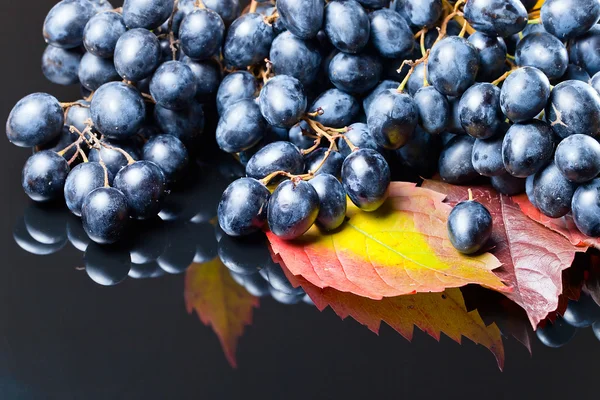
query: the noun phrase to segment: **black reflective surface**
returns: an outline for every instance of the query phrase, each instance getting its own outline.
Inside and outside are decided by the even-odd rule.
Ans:
[[[321,312],[301,301],[290,306],[269,296],[263,297],[238,345],[238,368],[233,370],[227,362],[216,334],[193,314],[187,314],[184,301],[184,271],[189,263],[206,261],[220,254],[243,273],[252,259],[264,257],[256,246],[217,245],[218,232],[211,223],[221,191],[236,172],[235,165],[219,161],[213,166],[197,163],[185,192],[175,192],[161,216],[165,221],[151,221],[139,227],[141,235],[125,244],[108,249],[88,244],[78,220],[60,206],[42,207],[31,202],[20,189],[20,169],[31,152],[13,147],[5,140],[0,143],[1,220],[0,233],[0,399],[378,399],[484,398],[489,399],[596,398],[600,344],[590,329],[581,330],[570,344],[560,349],[548,349],[533,337],[533,356],[511,336],[505,339],[506,371],[500,372],[490,351],[465,339],[461,346],[442,335],[440,344],[416,328],[412,344],[384,324],[379,337],[351,319],[342,321],[330,310]],[[39,67],[44,45],[40,26],[54,0],[24,1],[5,1],[0,8],[0,48],[5,53],[0,67],[1,82],[0,119],[4,122],[13,104],[24,95],[37,91],[50,92],[64,102],[79,98],[78,87],[61,88],[44,80]],[[281,301],[301,294],[285,294],[285,284],[275,296]],[[124,256],[128,251],[136,265],[133,269]]]

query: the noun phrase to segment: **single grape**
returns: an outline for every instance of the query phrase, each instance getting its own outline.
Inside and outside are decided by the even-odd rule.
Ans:
[[[370,42],[375,48],[381,56],[388,58],[397,58],[411,52],[414,46],[414,41],[412,32],[406,21],[395,11],[388,9],[380,9],[369,14],[370,28]]]
[[[123,236],[127,227],[129,216],[128,208],[126,199],[122,192],[114,188],[106,187],[102,187],[94,190],[87,195],[83,202],[81,216],[84,229],[90,238],[95,242],[101,244],[108,244],[115,243],[120,240]]]
[[[299,80],[305,86],[309,85],[315,82],[321,66],[322,58],[317,45],[313,41],[303,40],[295,36],[291,32],[287,31],[277,36],[273,42],[270,51],[269,60],[271,61],[273,70],[276,75],[289,75]]]
[[[554,36],[548,33],[542,32],[530,34],[521,39],[516,49],[515,56],[515,61],[518,66],[529,66],[537,68],[543,72],[550,80],[560,78],[565,72],[569,62],[568,52],[562,42]]]
[[[352,152],[344,161],[342,168],[342,181],[344,188],[352,202],[358,207],[365,211],[375,211],[384,203],[388,196],[388,187],[390,183],[390,169],[388,164],[381,154],[374,150],[366,148]]]
[[[458,110],[461,123],[467,134],[479,139],[489,139],[498,133],[502,128],[505,119],[500,108],[500,89],[496,86],[489,83],[477,83],[465,91],[460,100]]]
[[[89,151],[89,161],[98,163],[102,160],[109,171],[109,184],[112,184],[114,178],[119,171],[128,164],[128,160],[123,153],[117,150],[101,146],[100,149],[94,148]],[[139,150],[132,141],[105,141],[103,142],[113,148],[118,148],[124,151],[132,157],[136,161],[142,157]]]
[[[78,72],[82,56],[81,50],[77,48],[73,49],[64,49],[48,45],[45,50],[42,57],[42,71],[44,75],[50,82],[61,85],[68,85],[77,84],[79,81]]]
[[[32,200],[40,202],[52,200],[58,198],[62,193],[65,182],[70,169],[65,159],[54,152],[46,150],[33,154],[27,161],[22,172],[22,186],[25,192]]]
[[[600,26],[594,25],[589,31],[568,41],[569,57],[569,61],[574,64],[581,66],[587,71],[589,75],[593,75],[600,71],[600,54],[594,50],[600,46]]]
[[[420,29],[424,27],[432,28],[442,15],[442,0],[412,0],[408,1],[403,1],[403,13],[410,24],[416,28]]]
[[[380,83],[364,98],[362,103],[364,112],[368,117],[370,106],[375,98],[381,93],[389,89],[394,89],[398,88],[399,84],[398,82],[390,80],[385,80]]]
[[[591,29],[600,20],[600,3],[596,0],[546,0],[541,7],[540,17],[546,31],[547,31],[561,40],[564,40],[581,35]]]
[[[427,66],[428,69],[427,74],[429,82],[441,93],[448,96],[456,96],[460,95],[474,83],[479,70],[479,55],[477,49],[470,43],[466,39],[455,36],[450,36],[443,39],[432,47]]]
[[[296,36],[302,39],[308,39],[316,37],[319,30],[323,23],[325,5],[323,0],[307,0],[302,2],[298,2],[293,0],[277,0],[277,10],[286,29]]]
[[[572,182],[583,183],[591,180],[600,174],[600,145],[597,140],[587,135],[579,134],[574,134],[562,140],[556,150],[554,158],[555,163],[563,175]]]
[[[512,125],[508,130],[504,138],[502,148],[502,158],[507,172],[516,177],[525,178],[530,175],[534,174],[544,167],[552,159],[554,148],[554,144],[552,131],[548,125],[541,121],[534,120],[529,122],[516,124]]]
[[[133,87],[121,82],[110,82],[100,87],[95,93],[92,99],[90,107],[91,118],[95,128],[108,138],[113,139],[121,140],[129,138],[137,133],[145,118],[146,110],[144,100],[139,92]]]
[[[390,89],[390,90],[380,93],[371,105],[369,115],[367,121],[371,135],[379,146],[389,149],[397,149],[403,146],[412,136],[416,127],[418,120],[417,108],[414,101],[409,95]]]
[[[6,133],[10,142],[21,147],[32,147],[50,142],[61,134],[64,120],[63,108],[56,98],[48,94],[42,93],[35,93],[27,96],[22,99],[14,106],[9,115],[6,125]]]
[[[208,8],[216,12],[220,15],[224,22],[228,26],[239,16],[240,12],[240,7],[239,0],[203,0],[204,5]],[[192,10],[196,1],[197,0],[189,0],[192,4]]]
[[[533,206],[537,208],[537,206],[535,202],[534,189],[533,182],[534,184],[535,175],[530,175],[530,176],[526,178],[526,182],[525,186],[526,190],[526,194],[528,199]]]
[[[324,27],[328,37],[332,44],[338,49],[343,52],[355,54],[363,50],[368,43],[370,32],[370,26],[369,17],[361,4],[354,0],[340,1],[330,1],[325,8],[325,14]]]
[[[149,140],[144,146],[143,151],[143,159],[152,162],[160,167],[163,172],[167,182],[172,183],[179,179],[184,171],[188,164],[188,151],[181,141],[177,137],[170,135],[158,135]]]
[[[520,194],[526,192],[526,178],[521,178],[515,177],[507,173],[490,177],[490,182],[495,190],[500,193],[505,195],[512,196]]]
[[[150,83],[150,92],[152,96],[159,105],[165,108],[173,110],[180,110],[190,106],[197,92],[197,82],[196,77],[189,66],[180,61],[168,61],[161,65],[154,74]]]
[[[331,82],[340,90],[350,93],[364,94],[374,88],[379,82],[382,71],[382,66],[378,59],[367,54],[360,54],[356,55],[339,52],[331,61],[328,68],[328,75]]]
[[[521,67],[512,72],[503,83],[500,96],[500,104],[502,111],[507,118],[516,123],[526,121],[534,118],[543,110],[547,103],[550,95],[550,83],[546,75],[538,69],[533,67]]]
[[[222,73],[219,65],[215,60],[199,61],[193,60],[186,56],[184,56],[181,61],[190,68],[196,79],[196,92],[195,97],[201,102],[205,102],[214,101],[214,98],[219,88],[222,78]]]
[[[64,195],[67,206],[72,213],[79,217],[81,216],[82,206],[85,198],[89,193],[98,188],[105,186],[105,170],[99,162],[87,162],[77,166],[68,174],[64,187]]]
[[[138,28],[129,30],[118,39],[115,49],[114,58],[114,64],[117,71],[122,78],[129,81],[139,81],[148,77],[154,72],[159,65],[161,60],[161,47],[156,35],[146,29]]]
[[[174,0],[125,0],[123,4],[123,9],[122,13],[125,24],[129,29],[140,28],[144,28],[150,30],[157,28],[170,17],[174,8]]]
[[[121,79],[115,68],[111,59],[101,58],[89,53],[85,53],[81,60],[78,71],[78,80],[83,86],[91,91],[95,91],[108,82],[116,81],[120,81]]]
[[[572,80],[578,80],[586,83],[590,83],[590,76],[585,69],[577,65],[573,64],[569,64],[564,75],[558,80],[555,80],[554,83],[557,84],[563,81]]]
[[[567,180],[553,162],[535,175],[533,182],[533,193],[536,206],[544,215],[553,218],[559,218],[567,214],[571,209],[571,204],[577,185]]]
[[[361,123],[356,123],[349,126],[345,135],[353,145],[360,149],[367,148],[378,151],[379,147],[371,135],[367,124]],[[346,141],[342,138],[339,138],[337,144],[340,153],[344,159],[349,156],[352,152]]]
[[[182,51],[188,56],[193,59],[202,60],[209,59],[215,56],[219,55],[225,34],[225,25],[219,14],[214,11],[207,8],[201,9],[197,8],[184,18],[179,29],[179,39]]]
[[[313,103],[307,111],[314,112],[320,109],[320,114],[313,119],[327,127],[337,128],[341,128],[351,124],[357,117],[360,112],[360,105],[354,96],[334,88],[323,92]]]
[[[566,323],[577,328],[584,328],[592,326],[596,322],[600,320],[600,307],[589,294],[582,292],[580,297],[577,301],[573,300],[569,300],[567,308],[564,313],[563,318]]]
[[[93,243],[86,248],[84,259],[85,271],[89,278],[96,283],[103,286],[113,286],[122,282],[126,279],[131,268],[131,261],[129,253],[121,246],[116,245],[112,246],[100,245]]]
[[[259,104],[262,115],[269,124],[276,127],[290,128],[300,120],[306,111],[307,103],[307,99],[302,84],[298,79],[285,75],[278,75],[267,81],[261,90],[259,97]]]
[[[474,254],[481,250],[486,244],[491,236],[493,228],[493,223],[491,215],[487,208],[477,201],[470,200],[458,203],[449,214],[447,223],[448,237],[455,249],[464,254]]]
[[[461,135],[466,134],[466,132],[463,127],[460,120],[459,106],[460,104],[460,96],[457,97],[447,96],[447,99],[450,111],[448,121],[446,128],[447,131],[453,134]]]
[[[231,153],[235,153],[249,149],[258,143],[264,135],[267,124],[260,111],[260,109],[256,102],[250,99],[243,99],[229,106],[221,116],[216,131],[216,139],[219,146],[222,150]]]
[[[331,151],[324,164],[317,170],[317,168],[321,163],[325,156],[328,150],[325,148],[319,148],[304,157],[305,170],[307,173],[311,171],[318,175],[323,174],[327,174],[339,177],[341,172],[341,168],[344,160],[344,158],[338,151]]]
[[[110,11],[106,11],[94,15],[88,22],[85,27],[83,34],[83,44],[87,51],[99,57],[110,58],[114,57],[115,48],[118,40],[127,30],[125,23],[121,14]]]
[[[218,113],[222,115],[228,106],[242,99],[253,99],[257,95],[259,90],[257,81],[249,72],[243,71],[236,71],[226,76],[219,87],[216,101]]]
[[[597,139],[600,138],[600,97],[596,91],[589,85],[583,82],[577,81],[565,81],[555,86],[551,93],[546,109],[546,119],[551,126],[554,132],[558,137],[563,138],[575,134],[587,134]]]
[[[491,81],[502,75],[506,68],[506,61],[507,47],[504,40],[500,37],[490,35],[480,32],[476,32],[469,36],[468,40],[474,47],[478,49],[480,58],[480,67],[477,76],[477,81]]]
[[[596,237],[600,236],[600,179],[597,178],[582,185],[576,190],[572,200],[571,206],[573,214],[573,219],[578,229],[587,236]]]
[[[538,338],[545,346],[553,348],[559,348],[570,342],[577,332],[578,329],[568,324],[567,324],[559,315],[554,323],[548,321],[544,327],[538,327],[536,334]]]
[[[425,80],[426,68],[424,62],[416,66],[413,72],[409,78],[407,83],[408,91],[411,96],[414,96],[418,90],[425,86]]]
[[[246,166],[246,175],[252,178],[261,179],[276,171],[285,171],[295,175],[303,173],[304,169],[304,160],[300,151],[296,146],[289,142],[279,141],[267,145],[258,151],[248,162]]]
[[[334,230],[341,226],[345,219],[347,206],[346,199],[346,193],[341,183],[331,174],[323,173],[308,181],[316,191],[319,197],[320,206],[316,222],[319,227],[327,231]]]
[[[459,185],[468,183],[479,176],[473,165],[471,160],[475,139],[470,136],[456,136],[447,143],[441,153],[438,164],[439,173],[442,181],[452,184]]]
[[[448,124],[450,112],[450,107],[446,98],[432,86],[428,86],[420,89],[414,94],[413,98],[419,118],[420,124],[425,131],[430,134],[438,134],[445,130]]]
[[[266,186],[257,180],[250,178],[240,178],[229,185],[223,194],[218,207],[218,217],[219,225],[228,235],[235,236],[247,235],[261,229],[265,224],[267,217],[267,203],[270,197],[270,193]]]
[[[107,0],[90,0],[92,3],[97,13],[101,13],[101,12],[110,10],[114,10],[116,8]]]
[[[503,135],[499,135],[493,138],[485,140],[480,139],[476,139],[473,146],[471,159],[473,167],[480,175],[491,177],[501,175],[506,173],[502,157],[502,148],[504,136]]]
[[[417,126],[414,135],[405,145],[395,152],[400,157],[402,164],[406,165],[413,170],[420,177],[426,178],[433,176],[437,169],[437,161],[442,149],[442,142],[439,135],[433,135],[426,132],[421,127]]]
[[[87,0],[62,0],[55,5],[50,11],[46,17],[43,28],[43,35],[46,42],[53,46],[67,49],[77,47],[81,45],[83,41],[83,34],[85,25],[96,12],[93,3]]]
[[[192,148],[196,145],[204,130],[205,122],[205,118],[202,104],[194,101],[190,107],[180,110],[171,110],[158,105],[154,106],[154,119],[164,134],[175,136],[187,146]]]
[[[464,7],[464,17],[475,30],[494,36],[508,37],[521,31],[526,27],[528,15],[526,9],[519,0],[468,0]]]
[[[150,161],[138,161],[121,169],[114,179],[114,187],[119,190],[125,195],[131,216],[137,219],[146,219],[154,217],[160,212],[166,195],[166,179],[161,167]]]
[[[223,47],[223,57],[226,65],[232,68],[243,68],[263,62],[268,55],[274,36],[273,28],[264,21],[263,16],[257,13],[249,13],[243,15],[234,21],[229,28]]]
[[[283,239],[288,240],[296,239],[305,233],[315,222],[319,212],[319,197],[312,185],[305,181],[294,182],[289,179],[279,185],[269,199],[267,210],[267,217],[269,228],[272,233]]]

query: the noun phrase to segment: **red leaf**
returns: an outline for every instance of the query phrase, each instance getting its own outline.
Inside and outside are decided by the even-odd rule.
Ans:
[[[533,328],[550,313],[559,307],[559,296],[562,292],[562,271],[570,267],[577,252],[584,252],[585,248],[573,246],[564,236],[546,228],[525,215],[511,198],[499,194],[489,187],[473,187],[472,189],[475,199],[485,205],[493,216],[494,226],[491,243],[494,247],[492,252],[504,265],[494,272],[513,287],[513,291],[506,296],[518,304],[526,311]],[[437,181],[426,180],[422,186],[446,194],[448,203],[455,204],[468,198],[467,187],[454,186]]]

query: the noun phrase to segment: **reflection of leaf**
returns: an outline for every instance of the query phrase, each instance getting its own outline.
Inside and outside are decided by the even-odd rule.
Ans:
[[[472,188],[475,199],[485,205],[493,216],[494,227],[491,240],[494,255],[502,262],[503,267],[494,272],[513,287],[513,293],[506,293],[509,298],[524,308],[534,328],[550,313],[556,310],[559,305],[558,300],[563,288],[561,280],[562,271],[570,267],[577,252],[585,251],[584,248],[576,247],[559,234],[548,229],[527,217],[509,197],[500,195],[490,187],[477,187]],[[447,195],[447,202],[453,205],[468,198],[467,188],[445,184],[443,182],[427,180],[423,186]]]
[[[410,183],[393,182],[390,186],[390,199],[377,211],[372,213],[362,212],[350,204],[348,212],[349,219],[338,232],[323,235],[315,227],[295,242],[285,241],[268,232],[268,237],[274,253],[279,254],[292,273],[303,277],[319,288],[331,287],[337,290],[375,299],[419,292],[440,292],[449,287],[460,287],[472,282],[502,291],[509,290],[492,271],[500,266],[498,260],[488,253],[473,257],[463,256],[453,248],[447,237],[446,223],[451,207],[443,203],[445,196],[430,190],[416,187]]]
[[[184,293],[187,311],[191,314],[194,310],[204,324],[212,326],[220,341],[228,361],[233,367],[237,366],[235,355],[237,347],[237,342],[243,333],[245,326],[251,324],[253,307],[258,307],[259,303],[258,299],[250,294],[241,286],[234,281],[227,269],[222,263],[218,257],[209,262],[202,264],[194,264],[187,270],[185,278],[185,289]]]
[[[501,370],[504,364],[504,349],[499,328],[494,324],[486,326],[477,311],[468,312],[460,289],[451,288],[441,293],[422,293],[374,300],[329,288],[320,289],[301,277],[295,276],[282,264],[284,271],[294,286],[301,286],[321,311],[329,306],[340,318],[344,319],[349,316],[365,326],[375,333],[379,332],[381,321],[385,322],[409,341],[413,339],[414,325],[439,341],[442,332],[455,341],[461,343],[462,336],[486,347],[494,354]]]

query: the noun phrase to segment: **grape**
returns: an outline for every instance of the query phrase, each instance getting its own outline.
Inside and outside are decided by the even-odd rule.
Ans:
[[[304,169],[304,159],[299,149],[294,144],[283,141],[279,141],[267,145],[258,151],[248,162],[246,166],[246,175],[252,178],[261,179],[276,171],[285,171],[289,173],[297,175],[302,173]]]
[[[125,197],[122,192],[114,188],[106,187],[102,187],[94,190],[87,195],[83,201],[81,215],[84,229],[90,238],[95,242],[101,244],[110,244],[115,243],[122,238],[126,229],[129,217],[127,202]]]
[[[118,40],[127,30],[125,23],[121,14],[110,11],[95,14],[88,22],[85,27],[83,34],[83,44],[87,51],[99,57],[110,58],[114,57],[115,48]]]
[[[162,131],[166,134],[173,135],[183,142],[187,146],[192,147],[203,133],[205,122],[204,112],[201,104],[194,101],[189,108],[181,110],[170,110],[157,104],[154,109],[154,119]]]
[[[388,196],[388,187],[390,183],[390,171],[389,166],[385,159],[375,150],[364,148],[353,152],[345,159],[342,168],[342,183],[346,192],[351,200],[356,206],[365,211],[375,211],[384,203]]]
[[[561,347],[568,343],[574,337],[577,332],[577,328],[573,327],[565,322],[559,315],[554,323],[547,321],[546,326],[537,328],[536,334],[539,340],[548,347],[555,348]]]
[[[269,58],[271,62],[274,73],[278,75],[288,75],[298,79],[304,86],[309,85],[315,82],[321,66],[322,58],[317,45],[313,41],[303,40],[286,31],[277,36],[274,40],[271,47]]]
[[[170,135],[159,135],[152,138],[144,145],[143,152],[143,159],[154,163],[159,166],[168,182],[172,183],[179,179],[187,166],[188,162],[188,154],[187,150],[181,141],[177,137]]]
[[[507,37],[523,30],[527,24],[527,10],[519,0],[468,0],[464,7],[464,17],[475,30],[494,36]]]
[[[600,236],[600,179],[597,178],[580,186],[574,193],[571,206],[573,214],[573,219],[578,229],[587,236],[596,237]]]
[[[396,151],[404,164],[415,170],[419,177],[431,177],[435,172],[437,168],[437,161],[442,148],[441,138],[437,135],[432,135],[426,132],[417,125],[414,136],[401,148]]]
[[[566,323],[577,328],[584,328],[592,326],[595,322],[600,320],[600,306],[596,303],[592,297],[584,292],[582,292],[579,300],[569,300],[567,308],[564,313],[563,318]]]
[[[502,155],[502,148],[504,137],[505,136],[499,135],[493,138],[485,140],[480,139],[476,139],[473,145],[471,161],[474,169],[481,175],[488,177],[502,175],[506,173],[504,166]]]
[[[66,178],[69,172],[69,166],[64,158],[51,151],[46,150],[33,154],[27,161],[23,169],[22,176],[22,186],[25,192],[32,200],[40,202],[56,199],[62,193]]]
[[[453,19],[448,22],[446,33],[447,36],[458,36],[462,30],[462,25],[457,22],[457,21]],[[432,48],[439,35],[439,31],[436,29],[429,29],[425,36],[425,48],[430,49]],[[421,56],[420,50],[417,58]],[[465,37],[469,36],[466,32]]]
[[[505,71],[506,65],[506,61],[507,47],[504,40],[501,37],[491,36],[481,32],[476,32],[469,36],[468,40],[479,52],[480,67],[477,77],[477,81],[491,81],[499,77]]]
[[[219,225],[228,235],[235,236],[247,235],[261,229],[265,225],[267,214],[267,205],[270,195],[269,189],[257,180],[250,178],[240,178],[229,185],[223,194],[218,207],[218,217]]]
[[[196,93],[195,95],[198,100],[202,102],[208,102],[209,100],[213,100],[219,88],[222,77],[220,67],[217,62],[213,60],[201,61],[195,61],[186,56],[184,56],[181,61],[190,68],[196,79]]]
[[[369,18],[363,7],[356,0],[339,1],[330,1],[325,8],[325,16],[324,27],[328,37],[332,44],[338,49],[343,52],[355,54],[363,50],[368,43],[370,32],[370,25]]]
[[[474,254],[481,250],[487,243],[492,233],[493,225],[492,217],[488,209],[479,202],[470,200],[458,203],[449,214],[447,223],[448,237],[455,249],[464,254]]]
[[[537,172],[547,164],[551,159],[553,155],[554,147],[553,135],[549,126],[543,122],[534,120],[526,123],[515,124],[510,127],[504,138],[502,148],[502,158],[507,172],[516,177],[524,178]]]
[[[600,144],[593,138],[587,135],[579,134],[574,134],[562,140],[555,151],[554,162],[565,178],[573,182],[582,183],[592,180],[600,173]]]
[[[414,44],[413,34],[405,20],[395,11],[388,9],[380,9],[369,14],[370,26],[370,42],[375,48],[381,56],[388,58],[397,58],[406,54],[413,50]]]
[[[157,165],[149,161],[138,161],[121,169],[115,177],[114,182],[114,187],[119,190],[125,195],[131,216],[137,219],[146,219],[154,217],[160,212],[165,197],[166,179],[162,169]]]
[[[85,121],[91,117],[89,106],[90,106],[90,102],[83,100],[79,100],[75,104],[70,106],[67,110],[64,119],[64,123],[67,127],[74,126],[80,131],[84,130],[86,126]]]
[[[94,243],[87,247],[85,252],[84,259],[85,270],[90,279],[96,283],[103,286],[113,286],[122,282],[126,279],[131,268],[131,262],[129,254],[126,250],[119,246],[102,246]]]
[[[596,0],[546,0],[541,8],[541,20],[546,30],[547,31],[561,40],[563,40],[578,36],[588,31],[597,23],[600,18],[600,3]]]
[[[447,131],[453,134],[461,135],[466,133],[461,123],[460,118],[459,108],[460,102],[460,96],[457,97],[447,96],[447,99],[450,110],[448,121],[446,128]]]
[[[559,218],[567,214],[571,209],[571,204],[577,185],[564,178],[560,171],[553,162],[535,175],[533,182],[533,194],[536,206],[544,215],[553,218]],[[576,220],[574,212],[574,219]]]
[[[500,88],[489,83],[477,83],[470,87],[462,96],[459,103],[458,111],[462,125],[467,134],[479,139],[488,139],[497,134],[501,129],[504,118],[500,106]]]
[[[64,195],[67,206],[72,213],[77,216],[81,216],[82,207],[85,197],[92,191],[105,185],[105,170],[99,162],[87,162],[76,166],[69,174],[66,179],[64,186]]]
[[[122,13],[125,24],[129,29],[140,28],[144,28],[150,30],[157,28],[171,16],[174,6],[174,0],[124,0],[123,9]]]
[[[550,79],[556,79],[561,77],[565,72],[567,68],[569,60],[567,50],[561,41],[551,34],[543,32],[539,32],[530,34],[521,39],[516,49],[515,58],[517,66],[529,66],[537,68],[543,72]]]
[[[302,120],[299,123],[294,125],[289,131],[288,136],[288,140],[302,150],[311,148],[315,142],[315,138],[314,133],[306,121]],[[312,134],[314,137],[307,136]]]
[[[441,93],[448,96],[457,96],[461,94],[474,83],[479,69],[479,55],[477,49],[465,39],[455,36],[450,36],[443,39],[433,46],[429,57],[427,74],[429,82]]]
[[[38,152],[44,150],[50,150],[56,152],[61,151],[71,144],[76,141],[79,137],[77,133],[71,133],[69,127],[65,126],[62,130],[62,133],[56,138],[50,142],[43,145],[39,145],[34,148],[34,152]],[[62,155],[66,160],[70,160],[75,154],[77,150],[75,146],[74,146]]]
[[[363,109],[368,117],[368,111],[370,106],[375,98],[381,93],[389,89],[394,89],[398,88],[399,84],[398,82],[390,80],[384,80],[375,87],[363,100]]]
[[[316,175],[323,174],[327,174],[339,177],[344,158],[338,151],[331,151],[331,152],[323,165],[317,170],[316,169],[321,163],[327,151],[325,148],[319,148],[304,157],[305,171],[308,172],[313,171]]]
[[[35,93],[27,96],[22,99],[14,106],[9,115],[6,125],[6,133],[10,142],[21,147],[31,147],[47,143],[59,136],[62,130],[64,119],[63,110],[60,104],[56,98],[48,94],[42,93]]]
[[[469,136],[456,136],[447,143],[441,153],[438,164],[439,172],[442,181],[447,183],[460,185],[468,183],[479,176],[471,161],[472,153],[475,139]]]
[[[82,44],[84,27],[91,17],[95,14],[96,10],[92,3],[87,0],[62,0],[55,5],[50,11],[46,17],[43,28],[43,35],[46,42],[52,46],[68,49],[77,47]]]
[[[361,123],[356,123],[349,126],[345,137],[347,137],[354,146],[361,149],[366,148],[378,151],[379,147],[371,135],[367,124]],[[339,138],[337,144],[340,154],[345,158],[349,156],[352,152],[350,148],[344,139]]]
[[[260,111],[267,122],[271,125],[277,127],[290,128],[300,120],[306,111],[307,101],[301,82],[295,78],[285,75],[278,75],[267,81],[261,90],[259,98]]]
[[[340,90],[350,93],[362,94],[367,92],[374,88],[379,82],[382,71],[382,66],[378,59],[366,54],[360,54],[356,55],[339,52],[331,61],[328,68],[328,73],[330,81]]]
[[[514,71],[507,77],[502,86],[500,97],[500,105],[503,113],[513,122],[521,122],[532,119],[539,114],[543,110],[547,103],[550,95],[550,82],[544,73],[538,69],[533,67],[523,67]]]
[[[425,131],[430,134],[438,134],[447,128],[450,112],[450,108],[446,97],[439,92],[432,86],[427,86],[420,89],[415,93],[413,98],[419,118],[420,124]]]
[[[403,13],[406,17],[407,21],[413,26],[419,29],[426,27],[431,28],[440,18],[442,14],[442,0],[410,0],[408,1],[403,1]]]
[[[231,24],[239,15],[240,11],[239,0],[203,0],[205,7],[210,9],[218,13],[221,17],[226,25]],[[196,0],[189,0],[192,4],[192,8]]]
[[[578,81],[565,81],[555,86],[551,93],[546,109],[546,119],[550,124],[554,132],[558,137],[563,138],[575,134],[587,134],[595,138],[600,138],[600,97],[596,91],[588,84]]]
[[[274,37],[274,33],[272,27],[263,21],[263,16],[257,13],[249,13],[243,15],[234,21],[229,28],[223,47],[223,57],[227,66],[234,68],[243,68],[260,63],[269,55],[269,51]]]
[[[139,81],[152,75],[159,65],[161,58],[161,47],[159,41],[153,33],[145,29],[138,28],[130,30],[121,36],[118,40],[115,48],[114,59],[114,64],[117,71],[123,79],[131,81]]]
[[[305,181],[294,182],[289,179],[279,185],[270,198],[268,204],[267,217],[269,228],[272,233],[285,240],[291,240],[299,237],[305,233],[315,222],[319,212],[319,197],[312,185]]]
[[[109,82],[122,80],[117,72],[111,59],[101,58],[87,52],[81,59],[78,71],[78,80],[83,86],[91,91],[94,91],[98,89],[103,85]]]
[[[307,0],[300,2],[293,0],[277,0],[277,8],[281,19],[286,29],[296,36],[303,39],[315,38],[323,22],[324,14],[324,0]]]
[[[578,80],[587,83],[590,81],[590,75],[581,67],[574,64],[569,64],[565,73],[560,79],[560,81],[574,80]],[[555,83],[560,83],[559,81]]]
[[[179,29],[179,39],[182,51],[192,59],[203,60],[219,55],[225,34],[225,25],[219,14],[212,10],[206,9],[196,9],[188,14],[183,20]]]
[[[600,54],[594,50],[600,46],[600,26],[594,25],[594,27],[587,32],[575,38],[571,39],[568,43],[570,62],[582,67],[591,75],[593,75],[600,71]]]
[[[231,271],[242,276],[257,275],[259,270],[265,265],[270,262],[270,255],[266,244],[264,235],[257,233],[258,234],[241,237],[233,237],[225,236],[218,242],[218,253],[219,257],[225,266]]]
[[[333,88],[323,92],[313,103],[308,110],[310,113],[321,109],[321,114],[315,117],[314,120],[326,126],[334,128],[341,128],[351,124],[357,117],[360,111],[360,105],[357,100],[353,96],[338,89]]]
[[[262,115],[259,107],[252,99],[243,99],[228,107],[222,115],[217,126],[216,135],[217,143],[222,150],[230,153],[234,153],[246,150],[254,146],[262,139],[267,124]]]
[[[408,91],[411,96],[414,96],[418,90],[425,86],[425,79],[426,67],[424,63],[420,63],[422,64],[417,65],[409,78],[407,83]]]
[[[83,53],[78,49],[64,49],[48,45],[45,50],[42,57],[42,71],[44,75],[50,82],[61,85],[71,85],[79,82],[78,72]]]
[[[410,139],[413,134],[418,121],[417,108],[413,100],[409,95],[391,89],[378,95],[371,105],[367,122],[369,127],[370,132],[378,145],[388,149],[397,149],[401,147]]]
[[[89,155],[89,160],[93,162],[104,162],[109,172],[109,183],[112,184],[114,177],[121,169],[129,163],[123,153],[103,146],[99,149],[91,149]],[[112,141],[108,141],[104,141],[108,146],[119,148],[129,154],[136,162],[141,156],[138,150],[132,142],[128,141],[122,142]]]
[[[258,92],[258,84],[256,80],[249,72],[243,71],[237,71],[226,76],[219,87],[216,101],[218,113],[222,115],[228,106],[242,99],[253,99]]]
[[[515,177],[507,173],[490,177],[490,182],[495,190],[500,193],[505,195],[512,196],[520,194],[526,191],[526,178],[521,178]]]
[[[526,190],[526,194],[528,199],[533,206],[537,208],[537,206],[535,202],[534,189],[533,182],[534,184],[535,175],[530,175],[530,176],[526,178],[526,182],[525,186]]]
[[[172,110],[179,110],[184,109],[190,106],[197,92],[197,82],[196,77],[189,66],[180,61],[168,61],[161,65],[154,74],[150,83],[150,93],[159,106]]]
[[[107,0],[90,0],[95,8],[96,12],[100,13],[101,12],[110,10],[114,10],[116,8]]]
[[[135,135],[141,126],[145,118],[146,109],[144,101],[139,92],[134,88],[122,82],[110,82],[100,87],[95,93],[92,99],[90,107],[91,118],[95,126],[102,134],[111,139],[123,140]]]
[[[345,219],[347,206],[346,201],[346,193],[341,183],[336,179],[334,175],[324,173],[317,176],[309,181],[318,194],[320,205],[316,223],[319,227],[327,231],[334,230],[341,226]]]

